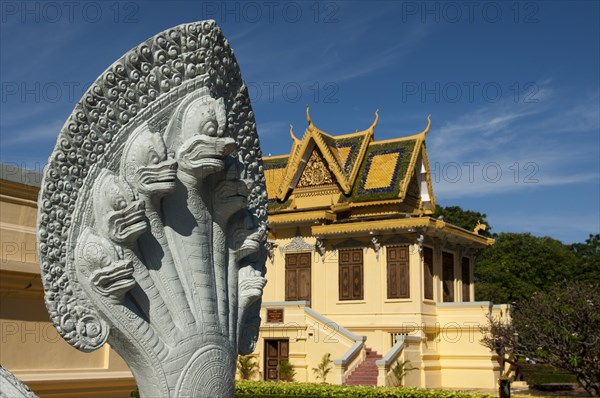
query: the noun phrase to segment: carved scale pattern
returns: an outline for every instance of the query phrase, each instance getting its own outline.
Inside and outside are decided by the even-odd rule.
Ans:
[[[80,284],[74,267],[76,243],[85,226],[80,222],[93,219],[88,210],[81,210],[92,195],[90,187],[103,168],[118,172],[118,160],[114,156],[121,153],[129,135],[140,124],[158,115],[149,123],[151,130],[164,131],[176,105],[190,93],[206,88],[211,97],[223,100],[225,111],[225,131],[219,132],[220,136],[232,138],[236,145],[233,155],[242,166],[239,177],[252,181],[247,203],[249,211],[257,221],[261,244],[266,246],[267,216],[267,200],[261,155],[255,122],[246,87],[242,81],[238,65],[232,50],[214,21],[202,21],[174,27],[160,33],[129,51],[106,70],[91,86],[77,104],[62,128],[45,170],[39,197],[38,224],[39,257],[46,304],[52,321],[65,340],[82,351],[91,351],[102,346],[107,339],[109,327]],[[245,332],[258,333],[260,299],[247,317],[250,323]],[[150,225],[161,240],[161,221],[150,212]],[[120,254],[122,261],[131,260],[136,253],[126,250]],[[121,319],[134,319],[136,314],[122,313]],[[258,271],[264,275],[264,263]]]

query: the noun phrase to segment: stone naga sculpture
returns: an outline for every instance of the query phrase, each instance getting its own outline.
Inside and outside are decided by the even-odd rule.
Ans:
[[[142,397],[233,397],[236,355],[253,352],[258,335],[267,250],[267,201],[259,141],[247,91],[232,51],[214,21],[204,21],[171,28],[132,49],[100,76],[80,100],[61,131],[44,174],[39,201],[38,227],[39,251],[46,302],[51,319],[65,340],[82,351],[93,351],[107,342],[125,359],[135,377]]]

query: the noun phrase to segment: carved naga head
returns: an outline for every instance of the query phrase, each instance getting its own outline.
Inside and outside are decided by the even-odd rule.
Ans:
[[[88,280],[93,290],[100,295],[114,300],[118,302],[122,302],[124,295],[137,283],[133,277],[133,265],[132,261],[120,258],[118,251],[114,244],[108,240],[96,235],[91,229],[87,228],[80,237],[76,247],[77,271],[79,278],[84,278]]]
[[[161,197],[170,192],[174,191],[176,185],[177,163],[174,159],[168,158],[167,152],[167,148],[160,134],[151,132],[145,123],[134,131],[128,139],[125,145],[121,161],[121,173],[137,192],[147,197],[156,196]]]
[[[124,181],[108,170],[104,170],[99,176],[95,183],[93,196],[94,198],[94,211],[97,229],[99,233],[116,243],[130,246],[134,245],[138,237],[146,231],[147,227],[144,202],[141,200],[135,200],[134,194],[130,186]]]
[[[229,137],[223,137],[226,124],[225,104],[222,99],[213,99],[205,88],[185,98],[177,108],[169,124],[165,135],[168,146],[176,151],[176,156],[180,170],[199,179],[203,178],[215,172],[223,170],[224,166],[224,161],[236,148],[235,141]]]

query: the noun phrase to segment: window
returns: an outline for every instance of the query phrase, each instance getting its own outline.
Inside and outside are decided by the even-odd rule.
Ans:
[[[424,261],[423,268],[424,290],[424,299],[434,300],[433,287],[433,252],[432,248],[424,247],[423,250],[423,255]]]
[[[444,252],[442,253],[443,281],[443,302],[454,302],[454,256],[452,253]]]
[[[310,301],[311,297],[311,252],[306,252],[304,253],[287,253],[285,259],[285,301]]]
[[[469,258],[463,257],[461,262],[462,280],[462,299],[465,303],[470,301],[470,263]]]
[[[409,258],[409,253],[408,246],[391,246],[387,248],[387,296],[389,299],[396,298],[410,298]]]
[[[339,300],[363,300],[363,249],[350,249],[348,250],[339,250]]]

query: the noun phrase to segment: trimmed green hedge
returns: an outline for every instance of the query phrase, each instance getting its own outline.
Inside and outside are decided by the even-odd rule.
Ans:
[[[495,398],[494,395],[487,394],[473,393],[427,389],[375,387],[302,383],[265,382],[253,381],[236,381],[236,398],[255,397],[334,397],[357,398],[394,398],[398,397],[405,398]]]

